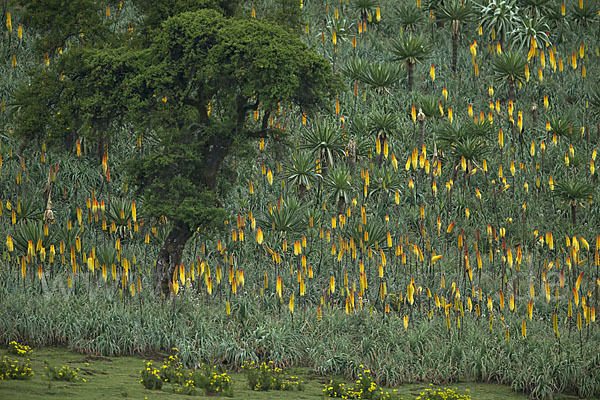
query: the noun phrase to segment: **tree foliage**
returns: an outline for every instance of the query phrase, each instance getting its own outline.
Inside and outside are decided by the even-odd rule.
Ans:
[[[32,75],[32,84],[22,87],[16,96],[18,132],[25,139],[59,138],[68,147],[80,136],[96,141],[99,156],[105,154],[112,125],[124,126],[136,135],[151,131],[159,143],[128,161],[128,177],[145,203],[145,210],[153,217],[165,216],[174,222],[173,235],[168,238],[158,263],[163,272],[162,285],[165,292],[165,280],[178,262],[185,243],[195,228],[221,225],[226,216],[220,206],[217,179],[222,163],[229,154],[244,146],[250,138],[265,137],[278,132],[271,128],[272,119],[283,108],[294,106],[306,111],[320,104],[337,81],[328,62],[309,49],[295,34],[277,25],[259,20],[224,16],[221,2],[193,2],[200,9],[176,14],[165,20],[148,45],[142,40],[132,40],[118,46],[73,47],[48,68],[37,71]],[[159,2],[154,6],[143,6],[152,18],[167,2]],[[258,123],[248,117],[254,113],[263,114]],[[161,256],[169,268],[161,267]],[[211,5],[217,9],[207,9]]]
[[[58,48],[64,46],[67,40],[72,39],[77,42],[85,43],[98,40],[106,39],[109,32],[109,25],[110,21],[105,18],[106,12],[105,7],[119,7],[119,1],[113,0],[100,2],[92,0],[22,0],[18,2],[24,8],[23,21],[27,26],[32,28],[39,32],[41,37],[40,48],[53,54]]]

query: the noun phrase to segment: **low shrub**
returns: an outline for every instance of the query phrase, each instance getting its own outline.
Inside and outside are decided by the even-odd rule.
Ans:
[[[146,389],[155,390],[160,390],[163,385],[163,379],[161,376],[161,371],[153,367],[152,361],[147,361],[145,367],[146,365],[146,369],[140,370],[141,378],[140,382]]]
[[[250,363],[246,362],[242,367],[247,379],[249,388],[256,391],[281,390],[303,390],[303,382],[296,377],[285,374],[282,369],[275,366],[273,360],[268,363],[264,362],[258,366],[253,362]]]
[[[45,368],[47,376],[49,380],[58,381],[77,382],[81,382],[85,383],[87,380],[79,375],[81,369],[77,368],[72,370],[69,366],[62,366],[58,369],[55,367],[47,365]]]
[[[457,393],[454,389],[446,388],[428,388],[421,392],[417,398],[416,396],[416,400],[471,400],[471,396],[468,394],[469,390],[467,389],[465,394],[461,394]]]
[[[33,349],[29,346],[20,344],[13,340],[9,343],[8,348],[7,350],[9,354],[20,356],[28,356],[33,353]]]
[[[338,378],[335,379],[326,384],[323,392],[325,396],[330,397],[348,399],[358,399],[381,400],[395,398],[395,394],[385,390],[375,382],[369,369],[364,368],[364,365],[359,365],[362,370],[358,375],[358,378],[353,386],[348,387]]]
[[[4,357],[0,365],[0,380],[6,379],[23,380],[28,380],[35,374],[31,368],[29,363],[29,359],[24,363],[18,360],[13,360],[8,357]]]

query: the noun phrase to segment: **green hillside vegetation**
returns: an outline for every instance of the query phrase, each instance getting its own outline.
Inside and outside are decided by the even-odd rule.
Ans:
[[[2,0],[0,67],[0,346],[15,341],[38,348],[62,346],[79,353],[107,357],[167,354],[175,346],[185,369],[206,363],[238,374],[245,362],[273,362],[279,369],[301,368],[303,376],[357,380],[367,367],[377,385],[448,385],[467,381],[475,394],[477,383],[499,383],[533,398],[548,399],[561,395],[600,397],[600,332],[596,318],[600,286],[600,214],[595,163],[600,142],[600,3],[596,0],[378,0],[198,0],[116,1]],[[322,386],[309,383],[307,391],[322,396]],[[2,386],[17,390],[19,382],[2,381]],[[114,358],[129,371],[130,358]]]

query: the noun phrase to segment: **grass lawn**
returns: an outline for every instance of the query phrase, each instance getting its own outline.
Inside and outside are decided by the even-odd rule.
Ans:
[[[35,349],[30,359],[34,375],[32,379],[27,381],[7,380],[0,382],[0,399],[46,399],[50,398],[63,399],[116,399],[121,398],[146,399],[161,399],[182,398],[182,395],[172,393],[168,384],[164,386],[162,391],[146,390],[139,382],[139,371],[143,366],[143,359],[135,357],[119,357],[111,358],[88,356],[71,352],[61,348]],[[244,375],[236,373],[231,374],[234,384],[234,397],[246,399],[313,399],[322,398],[323,385],[328,379],[310,374],[305,370],[293,372],[300,376],[305,383],[305,390],[300,392],[295,391],[283,392],[256,392],[248,389]],[[509,387],[493,384],[460,383],[448,386],[457,389],[460,394],[468,388],[473,399],[489,400],[502,399],[527,399],[525,395],[512,392]],[[87,383],[75,383],[54,381],[49,385],[45,375],[45,362],[56,367],[67,365],[72,368],[80,368],[81,375],[86,379]],[[395,388],[403,399],[415,399],[421,391],[426,388],[427,384],[413,384]],[[5,350],[0,350],[0,358],[8,354]]]

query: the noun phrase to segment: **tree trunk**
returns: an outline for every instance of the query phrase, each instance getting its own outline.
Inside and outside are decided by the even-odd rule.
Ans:
[[[458,47],[458,35],[453,33],[452,38],[452,69],[453,73],[456,73],[457,69],[457,65]]]
[[[515,84],[513,80],[509,78],[508,80],[509,88],[509,99],[513,101],[514,103],[515,99]]]
[[[343,214],[345,213],[346,203],[344,196],[340,196],[339,195],[337,204],[338,210],[338,214]]]
[[[408,90],[411,91],[413,90],[414,80],[414,73],[413,68],[414,70],[414,64],[409,62],[407,62],[408,78]]]
[[[304,184],[300,183],[298,189],[299,187],[299,197],[302,202],[306,201],[305,200],[305,196],[307,188],[306,187]]]
[[[181,263],[183,251],[187,242],[191,238],[192,233],[186,224],[179,221],[175,221],[174,225],[162,246],[159,252],[156,267],[156,273],[155,290],[157,294],[163,293],[165,298],[170,296],[170,285],[175,267]]]
[[[101,130],[98,134],[96,146],[96,155],[98,159],[98,160],[102,160],[104,155],[107,154],[107,150],[108,144],[106,136],[104,130]]]

